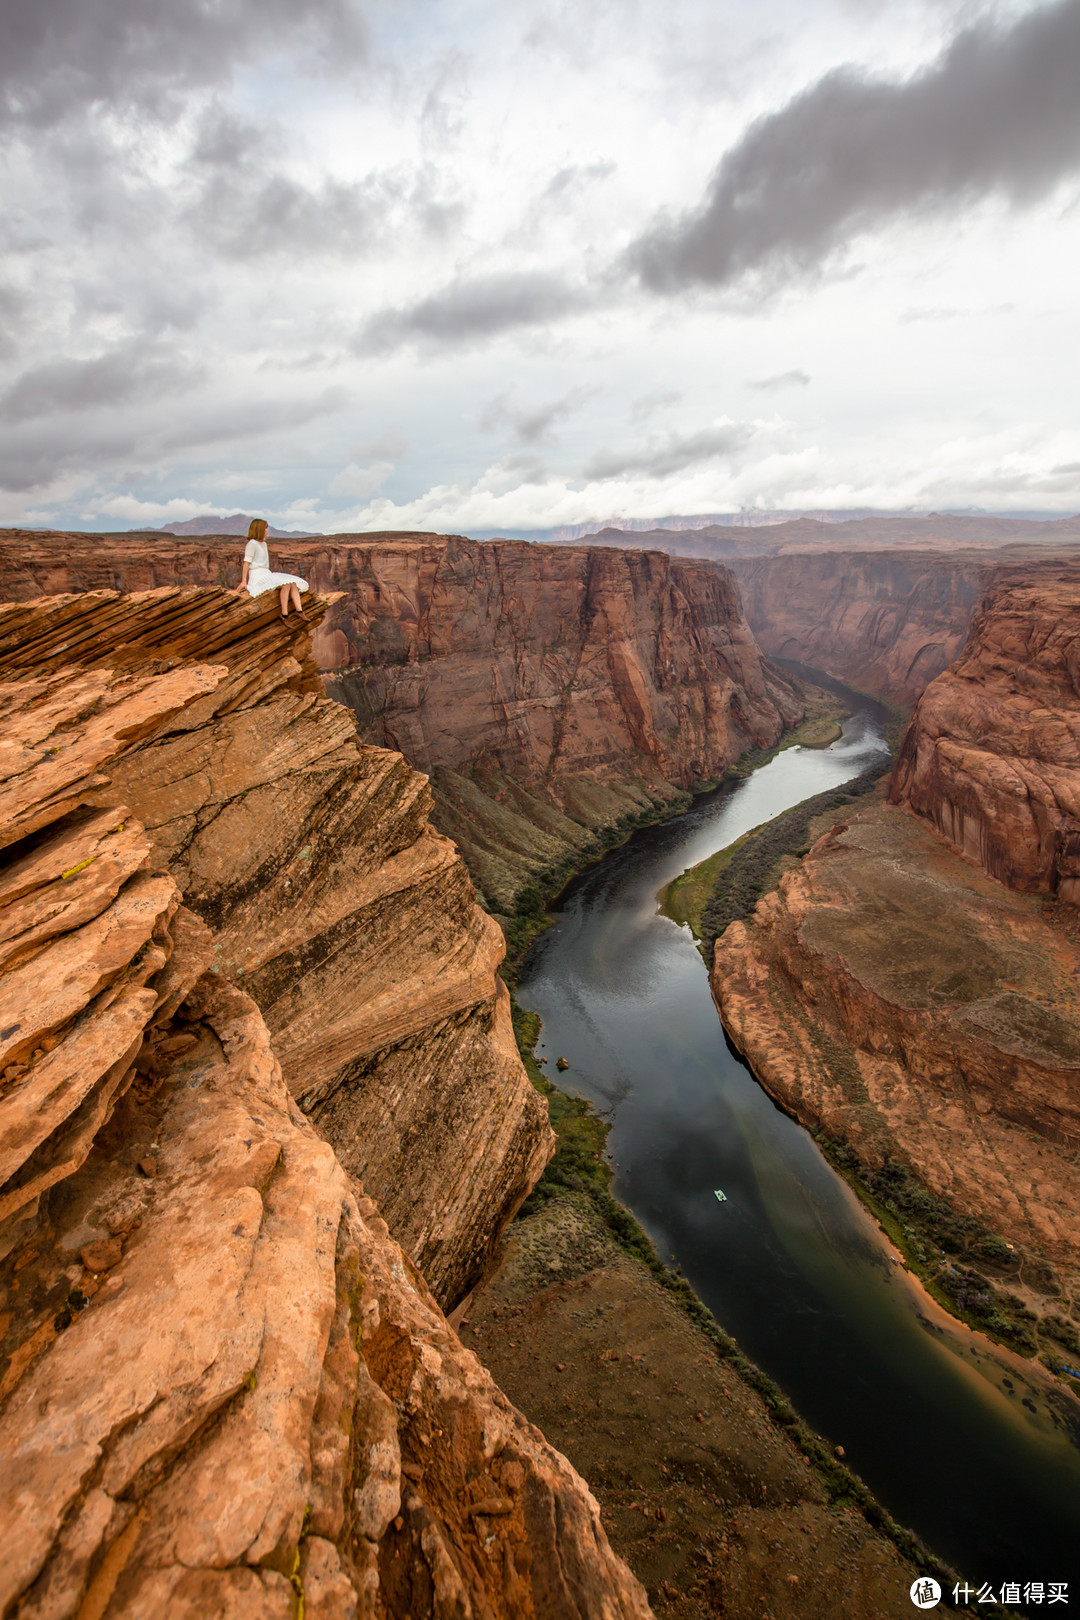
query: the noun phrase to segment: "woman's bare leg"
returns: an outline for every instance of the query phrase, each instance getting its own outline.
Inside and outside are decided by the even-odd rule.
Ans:
[[[280,588],[279,592],[280,614],[283,619],[286,618],[289,610],[289,595],[292,588],[287,583]]]
[[[299,614],[302,614],[302,606],[299,588],[294,583],[289,587],[291,595],[292,610]]]

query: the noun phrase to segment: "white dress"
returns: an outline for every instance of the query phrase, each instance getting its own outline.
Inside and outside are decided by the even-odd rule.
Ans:
[[[294,584],[302,591],[308,591],[308,582],[301,577],[270,570],[268,547],[264,541],[248,539],[243,559],[249,564],[247,589],[250,596],[255,597],[288,584]]]

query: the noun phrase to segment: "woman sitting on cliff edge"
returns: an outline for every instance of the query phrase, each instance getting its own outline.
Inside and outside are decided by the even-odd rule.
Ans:
[[[308,590],[308,584],[302,577],[271,571],[266,537],[268,526],[266,519],[253,519],[249,524],[247,545],[245,550],[240,588],[253,598],[275,589],[279,590],[281,618],[286,619],[292,612],[304,618],[299,592]]]

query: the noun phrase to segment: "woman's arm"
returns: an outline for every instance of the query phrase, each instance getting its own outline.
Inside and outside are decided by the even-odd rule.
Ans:
[[[249,561],[245,555],[243,562],[242,573],[239,590],[247,590],[249,571]]]

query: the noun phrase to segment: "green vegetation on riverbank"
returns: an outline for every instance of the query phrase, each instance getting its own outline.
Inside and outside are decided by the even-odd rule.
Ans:
[[[546,1078],[533,1051],[541,1029],[541,1019],[512,1002],[514,1027],[522,1059],[535,1087],[548,1099],[550,1121],[558,1140],[555,1154],[518,1215],[523,1220],[547,1202],[572,1194],[585,1194],[621,1248],[642,1263],[673,1297],[715,1351],[762,1400],[772,1421],[785,1432],[818,1474],[834,1506],[854,1508],[923,1572],[933,1575],[948,1590],[957,1578],[915,1535],[896,1522],[857,1475],[848,1468],[827,1441],[803,1421],[777,1384],[743,1353],[681,1275],[660,1260],[648,1236],[630,1212],[610,1194],[612,1172],[604,1154],[610,1127],[584,1099],[571,1097]],[[993,1615],[1002,1612],[986,1605],[972,1608],[972,1614]]]
[[[707,962],[711,960],[714,943],[732,921],[750,917],[758,900],[776,883],[782,858],[804,855],[813,840],[811,825],[815,818],[832,812],[850,810],[856,801],[871,793],[891,766],[891,760],[885,757],[844,785],[819,793],[742,836],[731,845],[681,874],[667,888],[661,898],[661,910],[679,924],[689,924],[701,946]]]
[[[1037,1314],[1009,1286],[1009,1281],[1034,1283],[1041,1293],[1055,1289],[1054,1277],[1044,1265],[1011,1249],[991,1229],[929,1190],[903,1161],[887,1157],[878,1167],[867,1164],[848,1143],[816,1130],[814,1137],[836,1171],[843,1176],[938,1304],[961,1322],[1021,1356],[1038,1359],[1080,1395],[1080,1335],[1073,1324],[1056,1312]],[[782,872],[800,858],[835,818],[872,802],[890,762],[882,761],[842,787],[813,796],[681,874],[662,895],[661,909],[676,922],[690,925],[709,964],[716,941],[731,922],[750,917],[759,899],[776,885]]]
[[[1053,1372],[1060,1373],[1064,1365],[1080,1369],[1080,1338],[1074,1325],[1056,1312],[1039,1316],[1005,1286],[1009,1277],[1018,1277],[1027,1261],[984,1224],[928,1189],[905,1163],[888,1157],[878,1166],[866,1164],[846,1141],[834,1140],[818,1129],[812,1133],[829,1162],[846,1180],[938,1304],[968,1326],[1023,1357],[1038,1359]],[[1064,1373],[1064,1381],[1080,1394],[1080,1381]],[[1047,1273],[1038,1279],[1043,1288],[1051,1279]],[[997,1280],[986,1275],[987,1270],[997,1273]]]

